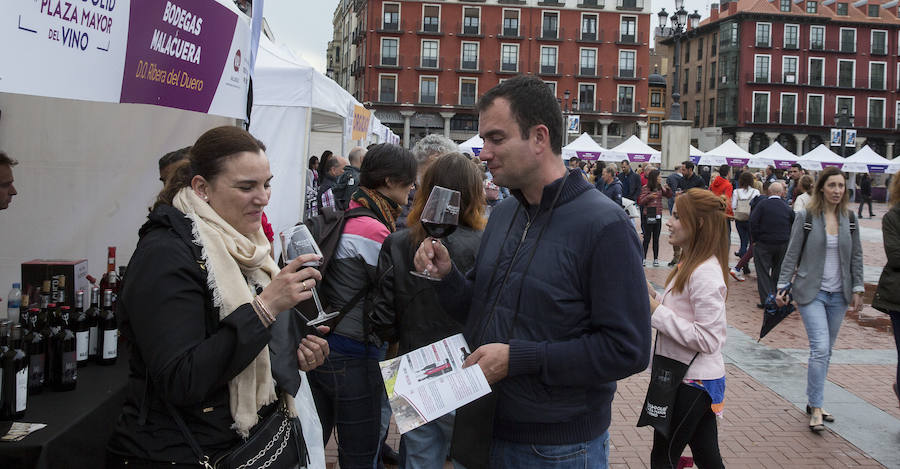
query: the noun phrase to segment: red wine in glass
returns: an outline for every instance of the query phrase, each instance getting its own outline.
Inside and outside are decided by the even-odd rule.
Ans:
[[[432,239],[432,243],[438,243],[437,239],[444,238],[453,233],[457,227],[461,196],[460,192],[439,186],[434,186],[423,209],[420,221],[424,229]],[[410,271],[411,275],[434,281],[441,279],[432,277],[426,268],[423,272]]]

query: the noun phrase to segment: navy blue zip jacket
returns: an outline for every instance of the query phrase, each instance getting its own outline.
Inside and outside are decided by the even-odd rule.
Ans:
[[[519,190],[512,191],[514,198],[505,199],[493,209],[481,242],[475,266],[465,277],[455,268],[436,287],[447,311],[458,311],[471,349],[487,343],[509,343],[509,375],[493,386],[498,398],[493,437],[508,441],[537,444],[569,444],[597,439],[609,426],[616,381],[648,368],[651,345],[649,302],[642,264],[642,249],[635,231],[624,211],[587,182],[575,171],[545,187],[539,207],[529,206]]]

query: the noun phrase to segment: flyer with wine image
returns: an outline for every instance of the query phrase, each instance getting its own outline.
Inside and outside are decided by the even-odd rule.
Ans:
[[[463,362],[471,352],[462,334],[456,334],[398,357],[380,363],[381,370],[386,390],[398,429],[401,434],[425,424],[491,392],[490,388],[482,371],[478,365],[462,368]]]

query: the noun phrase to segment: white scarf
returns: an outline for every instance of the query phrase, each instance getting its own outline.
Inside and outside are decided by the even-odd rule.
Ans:
[[[269,254],[271,247],[261,228],[251,235],[243,235],[227,222],[206,202],[199,197],[190,187],[185,187],[175,197],[172,205],[192,220],[194,242],[201,247],[207,273],[207,285],[212,293],[214,305],[219,308],[219,319],[226,317],[239,307],[252,301],[256,294],[255,286],[264,288],[280,270]],[[249,435],[249,431],[259,420],[257,410],[276,401],[275,383],[272,376],[268,345],[265,346],[251,363],[229,382],[230,408],[235,423],[232,428],[245,438]],[[293,409],[293,402],[286,402],[288,409]],[[292,401],[290,396],[284,397]]]

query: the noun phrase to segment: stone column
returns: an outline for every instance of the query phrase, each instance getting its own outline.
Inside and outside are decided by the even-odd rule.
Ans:
[[[735,143],[744,150],[749,151],[749,143],[752,136],[752,132],[735,132]]]
[[[601,143],[600,145],[604,148],[609,149],[608,142],[608,127],[613,121],[610,119],[601,119],[597,121],[601,126]]]
[[[649,135],[648,121],[637,121],[637,124],[640,130],[640,138],[642,142],[647,143]]]
[[[808,134],[804,134],[796,133],[798,134],[794,134],[797,143],[796,144],[796,155],[798,156],[802,156],[803,152],[803,142],[806,138]]]
[[[767,137],[769,141],[769,145],[770,145],[775,142],[777,138],[780,134],[779,132],[764,132]]]
[[[408,149],[410,146],[410,119],[415,113],[415,111],[408,110],[404,110],[399,113],[404,117],[403,137],[402,146]]]
[[[450,137],[450,127],[451,119],[455,116],[455,112],[440,112],[440,116],[444,119],[444,136],[448,138]]]
[[[887,141],[886,144],[886,155],[883,156],[888,159],[893,159],[894,157],[894,143],[896,142],[891,141]]]
[[[680,163],[689,159],[690,136],[692,121],[688,120],[664,120],[661,124],[661,146],[662,150],[661,161],[661,167],[667,171],[671,171],[675,164]]]

